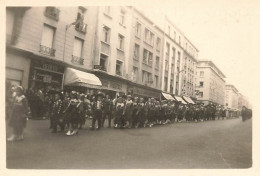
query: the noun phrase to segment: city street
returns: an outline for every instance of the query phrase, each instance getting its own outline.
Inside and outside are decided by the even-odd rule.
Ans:
[[[12,169],[173,169],[206,168],[210,169],[215,168],[248,168],[252,166],[252,120],[242,122],[241,118],[237,119],[211,121],[196,123],[179,123],[160,126],[156,126],[152,128],[130,129],[110,129],[105,127],[99,131],[90,131],[89,128],[90,121],[88,119],[88,124],[81,130],[77,136],[67,136],[62,133],[58,133],[54,134],[50,133],[48,120],[29,120],[25,132],[25,138],[23,141],[7,143],[7,168]],[[10,130],[7,126],[7,135],[10,135]]]

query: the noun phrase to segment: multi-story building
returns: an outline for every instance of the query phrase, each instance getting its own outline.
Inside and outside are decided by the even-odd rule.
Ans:
[[[165,16],[164,23],[164,47],[163,64],[162,81],[161,88],[164,92],[172,94],[179,95],[181,94],[181,87],[182,73],[183,52],[183,48],[184,36],[182,32],[166,17]]]
[[[114,7],[100,6],[98,7],[51,7],[7,8],[7,29],[6,36],[7,40],[6,67],[7,74],[6,79],[13,84],[23,85],[26,88],[49,88],[62,89],[66,81],[66,68],[68,67],[96,75],[102,83],[101,89],[113,96],[118,92],[127,93],[131,93],[135,95],[160,98],[160,91],[162,66],[163,40],[163,31],[137,9],[133,7]],[[79,82],[85,78],[78,79]]]
[[[215,104],[224,105],[225,103],[225,99],[224,94],[225,96],[225,76],[221,71],[212,61],[208,60],[198,60],[197,67],[197,71],[196,96],[197,100],[202,102],[205,104],[213,103]]]
[[[6,14],[7,18],[6,29],[6,79],[13,84],[20,85],[26,88],[46,88],[62,89],[64,78],[64,71],[66,67],[70,67],[84,71],[92,70],[92,53],[94,49],[92,44],[94,40],[95,32],[95,27],[97,8],[95,7],[88,8],[84,7],[16,7],[8,7]]]
[[[225,85],[225,106],[228,108],[234,109],[238,109],[239,97],[239,93],[235,86],[230,84],[226,84],[228,85]]]
[[[184,38],[184,50],[183,54],[182,75],[182,79],[181,84],[182,82],[181,89],[181,94],[187,96],[195,98],[196,77],[196,71],[198,55],[198,50],[185,36]]]

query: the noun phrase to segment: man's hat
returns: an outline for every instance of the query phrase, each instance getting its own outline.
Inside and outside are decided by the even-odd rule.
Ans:
[[[96,96],[98,97],[99,96],[104,97],[104,94],[103,93],[99,91]]]
[[[23,93],[24,92],[24,88],[21,86],[17,86],[15,89],[15,91],[19,91]]]

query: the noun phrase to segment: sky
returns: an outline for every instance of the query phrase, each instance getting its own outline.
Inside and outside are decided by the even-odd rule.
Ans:
[[[254,90],[257,79],[255,79],[258,70],[257,66],[260,66],[260,62],[257,63],[257,59],[260,59],[259,49],[260,43],[259,31],[260,27],[260,1],[248,0],[179,0],[157,1],[155,0],[148,5],[144,3],[139,5],[139,8],[145,9],[145,13],[153,17],[156,22],[156,17],[163,13],[167,15],[173,22],[189,39],[199,50],[199,59],[203,59],[212,60],[226,76],[226,83],[232,84],[244,95],[251,101],[256,97],[259,97],[256,91]]]

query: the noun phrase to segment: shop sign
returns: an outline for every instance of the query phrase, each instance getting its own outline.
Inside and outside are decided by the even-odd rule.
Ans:
[[[58,67],[55,65],[48,64],[44,64],[43,63],[42,68],[46,70],[58,72]]]
[[[146,89],[135,87],[133,89],[133,94],[145,96],[150,97],[159,98],[160,97],[160,93],[156,92]]]

